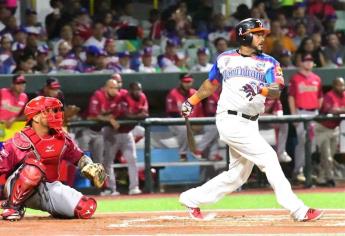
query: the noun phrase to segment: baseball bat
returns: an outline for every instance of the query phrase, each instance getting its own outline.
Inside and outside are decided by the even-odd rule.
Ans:
[[[187,134],[188,146],[190,150],[190,151],[194,153],[196,150],[196,146],[194,137],[192,128],[189,120],[188,117],[185,117],[186,128],[187,128],[186,130]]]

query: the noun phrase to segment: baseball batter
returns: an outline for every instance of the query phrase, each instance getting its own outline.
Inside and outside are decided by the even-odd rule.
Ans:
[[[27,103],[25,107],[24,112],[27,118],[27,126],[20,132],[16,133],[14,137],[5,143],[0,153],[0,175],[5,174],[8,178],[5,186],[4,193],[7,199],[0,204],[3,211],[1,215],[4,220],[19,220],[23,218],[25,211],[25,207],[36,209],[48,212],[54,217],[63,218],[70,218],[89,219],[94,213],[97,206],[95,199],[86,196],[74,189],[68,186],[63,184],[59,181],[60,175],[59,169],[61,161],[67,161],[78,166],[81,170],[82,174],[92,180],[96,187],[102,187],[106,175],[102,165],[95,163],[79,149],[68,135],[62,129],[63,119],[62,104],[58,99],[49,97],[38,96]]]
[[[291,186],[280,167],[276,153],[260,134],[258,128],[258,117],[264,110],[265,97],[274,98],[280,97],[280,88],[284,83],[279,63],[273,58],[261,52],[264,40],[268,30],[262,26],[262,22],[258,19],[250,18],[242,21],[236,26],[236,36],[241,48],[237,50],[227,51],[219,55],[209,74],[209,78],[205,80],[197,92],[182,104],[181,111],[184,116],[189,116],[196,104],[213,93],[222,82],[222,90],[218,104],[216,118],[216,123],[221,139],[230,146],[230,161],[229,170],[215,177],[201,186],[183,192],[178,200],[189,209],[191,217],[198,219],[204,218],[200,210],[199,205],[207,203],[214,203],[227,194],[237,189],[246,182],[255,164],[264,172],[275,193],[278,203],[290,212],[295,221],[309,221],[319,219],[324,212],[308,207],[292,192]]]

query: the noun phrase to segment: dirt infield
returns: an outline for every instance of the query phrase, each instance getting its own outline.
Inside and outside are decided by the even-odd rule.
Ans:
[[[53,219],[47,216],[26,216],[21,222],[10,222],[0,221],[0,235],[75,235],[99,235],[158,234],[260,234],[286,234],[288,233],[297,235],[314,233],[320,235],[340,233],[345,233],[345,210],[326,210],[325,215],[319,221],[313,222],[294,222],[285,210],[250,210],[246,211],[240,210],[229,210],[225,211],[216,211],[216,218],[206,221],[199,221],[191,220],[185,212],[124,213],[110,214],[96,214],[94,218],[89,220],[61,220]]]

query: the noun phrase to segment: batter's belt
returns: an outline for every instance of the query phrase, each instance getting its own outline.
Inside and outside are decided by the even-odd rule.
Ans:
[[[249,115],[237,112],[237,111],[230,110],[226,111],[228,112],[228,114],[234,115],[238,115],[244,118],[252,121],[256,121],[258,119],[259,115],[260,114],[258,114],[254,116]]]

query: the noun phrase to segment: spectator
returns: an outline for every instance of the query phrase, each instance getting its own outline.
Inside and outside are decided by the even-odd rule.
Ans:
[[[232,22],[232,26],[234,26],[238,24],[239,22],[243,20],[251,17],[251,12],[247,5],[243,3],[241,4],[239,4],[236,9],[236,13],[235,11],[232,15],[232,18],[230,22]]]
[[[37,63],[35,67],[34,66],[34,71],[37,73],[41,73],[46,74],[52,72],[54,72],[55,69],[53,64],[49,57],[49,49],[47,45],[45,44],[41,45],[40,45],[37,50],[36,61]]]
[[[103,49],[105,44],[106,39],[107,38],[103,37],[104,30],[104,26],[102,22],[94,22],[92,26],[92,36],[89,38],[87,40],[84,44],[85,47],[91,46],[95,46],[99,48],[99,49]]]
[[[279,62],[282,68],[287,69],[294,69],[295,67],[292,62],[292,56],[291,52],[287,50],[283,50],[279,56],[278,55],[277,59]]]
[[[54,55],[57,55],[58,53],[58,46],[62,41],[66,41],[67,42],[71,45],[72,45],[73,35],[73,30],[71,26],[69,25],[65,25],[61,28],[60,35],[59,34],[60,38],[54,45],[54,47],[53,51]]]
[[[306,14],[306,3],[302,2],[298,3],[295,3],[294,8],[292,15],[292,16],[289,21],[289,25],[293,26],[293,27],[298,23],[303,23],[308,26],[307,29],[307,35],[311,35],[312,33],[319,32],[323,33],[324,29],[320,20],[314,15],[310,15]]]
[[[305,54],[301,56],[301,62],[299,65],[299,71],[293,75],[290,81],[289,88],[289,92],[288,101],[291,114],[297,114],[301,115],[305,114],[310,115],[317,115],[322,103],[322,85],[321,80],[319,76],[312,72],[312,70],[314,63],[313,58],[311,54]],[[305,133],[304,126],[302,122],[295,124],[297,139],[298,142],[295,148],[294,161],[295,163],[293,173],[293,179],[304,182],[305,181],[305,177],[303,173],[303,169],[305,165]],[[308,128],[313,130],[313,123]],[[313,139],[310,141],[313,142]]]
[[[88,108],[86,116],[88,120],[95,120],[100,122],[104,122],[110,124],[116,131],[119,127],[119,125],[115,119],[113,113],[116,109],[120,101],[121,97],[118,92],[118,85],[116,81],[117,80],[109,79],[102,88],[95,91],[90,99]],[[80,148],[85,151],[91,151],[91,155],[93,159],[100,163],[103,163],[106,171],[109,176],[110,186],[115,186],[115,180],[113,167],[109,165],[110,161],[104,159],[104,142],[103,133],[100,126],[96,127],[84,128],[78,132],[76,136],[79,144]],[[115,188],[110,194],[119,195]],[[110,160],[112,161],[114,157]]]
[[[107,39],[114,39],[116,36],[116,30],[115,25],[113,20],[113,16],[111,12],[109,11],[106,11],[102,17],[102,22],[104,27],[104,31],[103,36]]]
[[[122,52],[118,53],[118,57],[119,59],[117,66],[117,72],[115,69],[115,72],[128,73],[134,73],[135,71],[130,68],[130,64],[131,56],[129,52],[127,51]]]
[[[50,14],[47,15],[45,19],[45,23],[47,35],[49,40],[52,40],[58,37],[59,32],[60,32],[63,25],[63,20],[61,16],[61,13],[64,7],[63,4],[62,0],[50,0],[50,5],[53,10]]]
[[[132,1],[126,1],[123,6],[123,15],[121,16],[119,20],[121,25],[130,26],[139,26],[139,20],[134,17],[134,7]]]
[[[82,71],[81,67],[80,62],[73,52],[71,50],[71,46],[68,42],[64,41],[59,44],[58,49],[58,54],[55,58],[55,62],[57,69],[58,72],[72,73],[76,73]]]
[[[328,35],[326,39],[327,40],[327,44],[324,49],[324,53],[327,61],[328,61],[338,67],[340,67],[344,66],[345,60],[345,47],[342,45],[341,45],[337,36],[335,33],[332,33]]]
[[[85,41],[83,37],[82,38],[79,31],[73,33],[72,45],[72,49],[71,53],[73,53],[79,61],[85,61],[86,58],[85,47],[83,47]]]
[[[152,53],[152,48],[148,47],[149,48],[144,48],[141,54],[142,55],[141,60],[142,58],[142,63],[139,67],[139,72],[148,73],[153,73],[157,72],[157,70],[155,66],[153,66],[152,61],[153,60]]]
[[[141,190],[139,189],[138,172],[136,161],[137,156],[134,137],[132,132],[134,126],[122,125],[116,130],[106,127],[104,131],[105,135],[105,145],[108,147],[105,151],[105,158],[109,163],[105,165],[107,166],[111,165],[115,154],[119,151],[121,151],[125,159],[128,164],[129,186],[129,195],[141,194]],[[141,83],[134,82],[129,85],[129,89],[127,94],[122,97],[121,104],[121,113],[117,116],[118,118],[137,119],[143,119],[148,117],[148,102],[145,95],[142,91]],[[111,181],[112,184],[110,185],[113,195],[116,190],[116,182]],[[109,178],[113,179],[112,173]],[[115,181],[115,175],[114,178]]]
[[[106,62],[106,64],[108,69],[114,69],[118,63],[119,58],[118,57],[116,51],[116,44],[114,39],[107,39],[105,43],[105,45],[104,49],[107,55]]]
[[[301,62],[302,55],[307,54],[308,54],[312,55],[313,59],[313,61],[316,67],[322,67],[326,65],[326,61],[324,56],[322,52],[319,50],[315,48],[313,41],[310,37],[307,37],[302,40],[302,41],[295,54],[295,62],[294,64],[298,67]]]
[[[265,1],[261,0],[255,0],[252,7],[251,12],[251,17],[253,18],[260,19],[263,24],[263,27],[270,29],[270,20],[268,17],[266,12]]]
[[[40,22],[37,21],[37,13],[36,11],[31,9],[27,9],[25,12],[26,18],[26,24],[24,25],[25,29],[29,32],[35,32],[35,33],[41,41],[46,39],[46,35],[45,31]]]
[[[208,34],[208,41],[212,44],[215,40],[216,39],[220,37],[227,39],[229,39],[229,30],[225,27],[226,19],[224,15],[220,13],[217,13],[213,18],[213,24],[214,24],[212,32]]]
[[[5,22],[6,27],[0,32],[1,34],[2,35],[7,34],[7,33],[11,35],[15,35],[14,34],[19,28],[19,26],[18,26],[16,17],[13,15],[12,15],[8,17]]]
[[[325,22],[327,18],[335,18],[336,20],[336,12],[333,6],[334,3],[330,3],[329,1],[323,1],[309,0],[308,3],[307,13],[310,15],[315,16],[322,22]]]
[[[272,129],[272,127],[275,131],[276,137],[276,141],[275,150],[276,150],[279,162],[289,162],[293,159],[287,154],[286,149],[286,144],[288,136],[288,123],[269,123],[267,124],[260,124],[260,129]],[[283,109],[282,104],[280,100],[280,98],[276,99],[270,99],[266,98],[264,115],[268,115],[283,116]]]
[[[153,40],[157,40],[161,39],[162,31],[162,27],[163,29],[162,23],[160,19],[160,14],[159,10],[155,9],[151,9],[149,13],[149,22],[151,23],[149,37]]]
[[[21,120],[25,120],[23,114],[23,110],[25,106],[28,101],[28,97],[25,92],[26,84],[26,80],[24,76],[20,74],[18,75],[13,75],[12,80],[12,84],[10,88],[0,88],[0,122],[4,122],[5,128],[10,129],[14,121]]]
[[[30,54],[34,56],[36,54],[38,45],[39,43],[39,36],[38,32],[35,31],[31,29],[27,29],[28,35],[26,45],[25,52],[26,54]]]
[[[0,72],[3,74],[11,74],[14,69],[16,65],[15,66],[15,61],[12,54],[11,41],[10,37],[7,36],[7,34],[5,35],[3,35],[0,40],[1,45],[0,50]]]
[[[209,58],[210,54],[208,49],[206,48],[199,48],[197,52],[197,64],[192,67],[191,70],[191,71],[204,72],[209,72],[211,69],[213,65],[210,63],[209,62]]]
[[[13,73],[28,74],[32,74],[33,72],[33,70],[32,70],[35,65],[35,61],[32,55],[28,54],[24,54],[19,57],[19,62],[18,60],[17,65],[13,72]]]
[[[180,77],[180,82],[179,87],[171,89],[166,98],[166,112],[169,117],[181,117],[180,111],[182,103],[189,97],[197,91],[191,87],[194,81],[193,77],[189,74],[182,74]],[[187,154],[188,146],[186,132],[186,126],[170,126],[169,128],[174,135],[175,135],[177,139],[180,157],[180,161],[187,161]],[[202,117],[203,115],[202,107],[201,103],[194,107],[192,117]],[[202,158],[200,153],[192,153],[195,158],[200,159]]]
[[[317,123],[315,128],[316,140],[318,146],[320,151],[320,163],[318,176],[317,181],[319,185],[326,186],[335,187],[334,174],[333,158],[336,151],[337,144],[339,143],[339,128],[340,120],[331,120]],[[321,114],[345,114],[345,83],[343,78],[339,77],[334,79],[332,85],[332,90],[325,94],[322,106],[320,110]]]
[[[228,50],[228,41],[224,38],[220,37],[216,39],[215,38],[214,44],[216,52],[215,52],[213,56],[213,60],[211,61],[215,61],[220,54]]]
[[[158,56],[157,61],[158,65],[161,69],[164,72],[167,68],[176,66],[176,63],[178,59],[177,54],[177,44],[175,41],[171,40],[167,40],[167,41],[164,54]]]
[[[274,43],[278,41],[279,42],[280,42],[284,49],[288,50],[293,53],[296,51],[296,46],[290,37],[284,35],[281,29],[280,22],[277,20],[273,20],[271,23],[271,31],[269,35],[266,38],[264,42],[264,47],[263,51],[266,53],[271,54],[273,46]]]
[[[300,45],[302,40],[306,37],[307,37],[307,29],[306,25],[302,22],[298,23],[297,23],[295,27],[295,36],[293,37],[293,41],[295,45]]]
[[[75,12],[76,16],[73,16],[74,28],[74,32],[78,32],[79,34],[85,41],[92,36],[92,32],[91,28],[92,21],[88,13],[87,9],[83,8],[80,8],[76,13]]]

